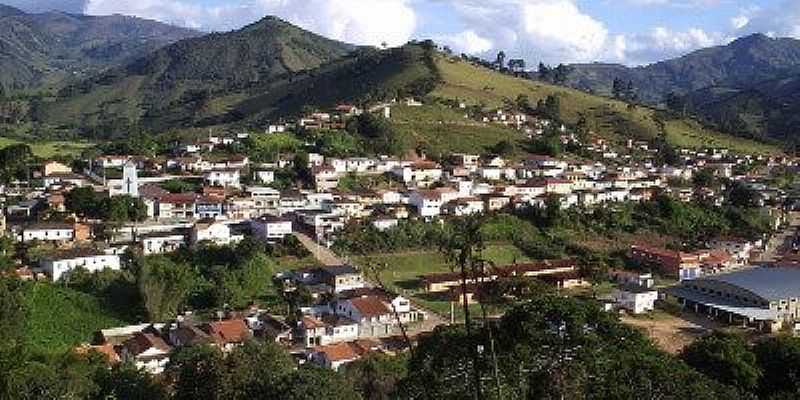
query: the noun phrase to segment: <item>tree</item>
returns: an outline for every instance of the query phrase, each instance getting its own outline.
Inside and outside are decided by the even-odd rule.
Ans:
[[[111,368],[99,368],[93,379],[97,387],[96,391],[88,398],[91,400],[165,400],[169,398],[165,387],[152,378],[152,376],[130,364],[126,363],[116,365]]]
[[[614,98],[620,100],[624,99],[626,87],[624,81],[619,78],[614,78],[612,85],[612,94]]]
[[[730,204],[737,207],[750,208],[759,206],[759,194],[744,183],[739,181],[734,181],[730,184],[728,193],[726,197]]]
[[[406,364],[408,360],[403,355],[395,356],[391,356],[380,354],[369,354],[363,358],[346,366],[344,370],[344,374],[347,379],[356,389],[364,400],[390,400],[395,392],[397,382],[402,379],[407,375],[407,368]]]
[[[694,174],[692,178],[692,182],[695,187],[702,188],[707,188],[713,186],[716,180],[716,179],[712,170],[707,168],[705,168],[698,171]]]
[[[495,64],[499,70],[501,70],[505,69],[505,62],[506,56],[505,52],[501,50],[501,51],[498,52],[496,59]]]
[[[738,387],[746,391],[755,391],[761,376],[761,372],[757,364],[756,355],[748,347],[747,343],[739,336],[716,332],[693,343],[686,348],[680,356],[690,366],[719,382]]]
[[[516,73],[520,73],[525,71],[525,68],[526,64],[524,59],[511,59],[508,63],[508,67],[512,72]]]
[[[208,346],[191,346],[180,348],[172,354],[166,368],[165,374],[171,382],[174,388],[173,400],[193,400],[197,399],[218,400],[227,400],[232,398],[227,378],[227,373],[223,355],[219,349]]]
[[[569,75],[572,71],[571,68],[563,64],[559,64],[554,70],[554,74],[553,79],[554,83],[562,85],[568,80]]]
[[[797,379],[800,374],[800,339],[792,337],[780,336],[758,342],[753,349],[759,366],[762,372],[758,392],[761,398],[797,398],[796,394],[800,394],[800,383]]]
[[[359,400],[360,397],[353,387],[347,383],[343,376],[329,369],[324,369],[316,367],[309,367],[303,366],[284,380],[278,392],[273,394],[272,399],[291,400]]]
[[[538,76],[540,80],[545,81],[549,81],[551,78],[551,70],[548,66],[541,62],[540,61],[538,68]]]
[[[145,258],[141,263],[137,276],[137,283],[144,307],[151,321],[163,321],[175,316],[181,306],[186,304],[189,296],[197,285],[198,276],[191,268],[184,264],[177,263],[164,256],[151,256]]]

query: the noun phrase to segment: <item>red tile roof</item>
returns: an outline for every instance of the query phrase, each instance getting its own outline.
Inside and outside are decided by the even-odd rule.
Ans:
[[[356,298],[350,300],[354,308],[356,308],[363,317],[374,317],[389,314],[391,311],[377,296],[365,296],[364,297]]]
[[[230,320],[213,322],[206,324],[206,330],[219,344],[237,343],[241,343],[247,340],[251,337],[251,333],[244,320],[238,319],[234,320]]]

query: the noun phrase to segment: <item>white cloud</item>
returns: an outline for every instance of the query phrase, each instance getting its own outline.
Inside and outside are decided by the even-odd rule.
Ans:
[[[778,37],[791,37],[800,39],[800,2],[793,0],[787,0],[780,4],[774,7],[766,8],[752,7],[743,11],[742,18],[747,18],[746,23],[737,27],[736,35],[742,35],[759,32]]]
[[[408,0],[254,0],[248,3],[217,6],[205,6],[194,3],[189,0],[139,0],[131,1],[109,0],[89,0],[85,8],[86,14],[101,15],[116,13],[132,15],[168,22],[199,29],[221,31],[235,29],[268,15],[276,15],[302,27],[331,38],[364,45],[379,45],[384,42],[390,45],[399,45],[409,40],[416,28],[416,13]]]
[[[457,51],[469,54],[479,54],[487,52],[494,48],[492,41],[479,35],[473,30],[469,29],[454,35],[441,35],[434,38],[436,42],[449,46]]]
[[[626,38],[625,61],[630,64],[642,64],[680,56],[697,49],[725,43],[727,38],[719,33],[709,33],[699,28],[691,28],[685,31],[673,31],[665,27],[657,27],[644,34],[631,35]]]
[[[530,62],[542,60],[553,63],[591,61],[601,56],[609,40],[608,31],[603,23],[582,12],[573,0],[450,0],[452,5],[458,16],[470,29],[461,36],[471,34],[484,39],[483,44],[493,43],[495,47],[488,49],[483,46],[470,49],[466,46],[458,46],[459,41],[451,41],[456,50],[473,53],[483,53],[502,49],[512,54],[526,58]]]

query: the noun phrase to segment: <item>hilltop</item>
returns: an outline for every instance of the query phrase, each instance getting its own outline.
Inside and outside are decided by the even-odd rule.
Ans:
[[[139,18],[118,15],[108,16],[89,16],[52,12],[37,14],[30,14],[9,6],[0,5],[0,93],[7,95],[61,87],[64,81],[89,77],[112,66],[123,64],[149,53],[165,45],[201,34],[195,31]]]
[[[715,86],[746,86],[756,82],[776,79],[795,73],[800,73],[800,40],[788,38],[771,38],[762,34],[754,34],[733,41],[726,45],[701,49],[677,58],[639,67],[628,67],[616,64],[575,64],[570,66],[571,72],[566,83],[568,86],[599,94],[610,95],[614,79],[618,78],[624,81],[631,81],[640,100],[653,105],[664,103],[667,93],[674,92],[680,95]]]
[[[40,112],[43,121],[53,126],[82,129],[89,136],[102,137],[123,135],[132,128],[144,128],[154,132],[200,128],[257,128],[283,117],[300,115],[305,110],[330,108],[341,102],[368,104],[410,96],[461,102],[495,109],[521,95],[527,96],[533,105],[551,95],[560,98],[562,121],[573,126],[582,120],[590,131],[620,143],[629,138],[652,141],[664,139],[675,145],[691,147],[719,146],[742,151],[773,152],[775,148],[737,139],[704,129],[697,121],[671,117],[648,107],[636,106],[575,90],[502,74],[438,52],[431,42],[415,42],[393,49],[360,48],[321,37],[273,17],[268,17],[241,30],[185,40],[163,48],[146,57],[62,90],[57,99],[42,106]],[[394,121],[408,149],[423,145],[439,150],[482,148],[520,136],[513,131],[493,125],[465,121],[463,113],[427,107],[420,110],[396,114],[399,118]]]
[[[78,128],[95,132],[122,131],[134,125],[142,125],[156,130],[201,124],[204,118],[228,111],[227,106],[261,94],[278,82],[293,82],[303,71],[312,70],[345,56],[353,50],[354,46],[324,38],[294,26],[274,17],[267,17],[240,30],[226,33],[216,33],[181,41],[158,50],[133,62],[66,88],[60,92],[56,101],[43,110],[45,121],[55,125]]]

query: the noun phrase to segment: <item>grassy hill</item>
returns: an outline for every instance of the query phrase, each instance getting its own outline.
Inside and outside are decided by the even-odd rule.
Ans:
[[[457,100],[494,109],[524,93],[533,104],[553,94],[560,99],[562,120],[570,125],[585,119],[588,128],[598,134],[621,143],[630,138],[651,141],[665,137],[671,143],[690,147],[723,146],[742,152],[774,152],[774,147],[736,139],[702,128],[693,120],[673,119],[651,108],[636,106],[567,88],[509,76],[437,53],[430,42],[414,43],[388,50],[355,47],[318,36],[275,18],[269,17],[241,30],[181,41],[134,62],[63,90],[58,99],[39,105],[37,117],[53,127],[81,129],[90,136],[103,137],[124,135],[131,130],[144,128],[154,132],[214,128],[261,128],[268,122],[291,115],[298,115],[306,108],[326,109],[342,102],[368,104],[409,96]],[[503,140],[518,141],[521,135],[514,131],[465,119],[461,112],[433,104],[417,109],[395,107],[393,123],[407,149],[422,147],[438,153],[453,151],[481,151]]]
[[[53,355],[60,354],[77,344],[90,341],[93,333],[100,329],[126,325],[127,322],[110,310],[96,297],[73,290],[46,283],[31,283],[26,288],[24,297],[27,314],[26,329],[27,349],[37,354],[44,354]]]
[[[290,83],[302,77],[304,71],[312,70],[341,58],[353,50],[353,46],[321,37],[273,17],[268,17],[237,31],[212,34],[175,43],[138,60],[62,90],[58,98],[43,107],[44,119],[52,125],[68,128],[80,128],[100,136],[109,136],[134,126],[144,126],[155,130],[213,124],[220,115],[231,112],[233,104],[273,91],[272,85],[281,82]],[[240,118],[225,116],[224,122]]]
[[[631,107],[626,103],[572,89],[505,75],[458,60],[437,56],[436,62],[442,81],[430,95],[463,101],[469,104],[483,104],[489,107],[500,107],[506,99],[513,99],[522,94],[527,95],[533,104],[550,95],[559,96],[561,105],[561,114],[566,123],[575,124],[582,118],[586,119],[589,129],[611,140],[621,141],[630,138],[652,141],[661,136],[673,145],[692,148],[713,147],[725,147],[735,151],[754,153],[772,153],[780,151],[776,146],[733,137],[703,128],[697,121],[690,119],[673,119],[652,108],[640,106]]]

